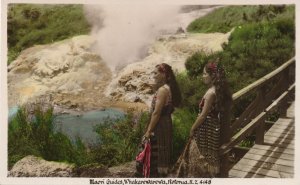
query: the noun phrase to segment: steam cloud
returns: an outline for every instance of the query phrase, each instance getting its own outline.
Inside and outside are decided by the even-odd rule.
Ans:
[[[92,25],[92,35],[95,36],[97,41],[92,50],[100,55],[106,63],[113,71],[130,63],[138,61],[146,55],[150,44],[160,35],[164,33],[174,33],[180,25],[178,18],[180,11],[180,6],[171,5],[152,5],[131,4],[127,5],[85,5],[85,14],[88,20]]]

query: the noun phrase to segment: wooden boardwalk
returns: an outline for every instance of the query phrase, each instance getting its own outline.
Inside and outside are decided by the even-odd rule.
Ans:
[[[262,145],[255,144],[245,155],[229,172],[229,177],[236,178],[251,178],[255,177],[280,178],[294,178],[294,138],[295,134],[294,113],[294,101],[289,108],[288,107],[286,118],[279,118],[273,126],[265,133],[264,140],[264,144]]]

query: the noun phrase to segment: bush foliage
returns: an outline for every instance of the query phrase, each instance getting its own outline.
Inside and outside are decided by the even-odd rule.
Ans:
[[[295,55],[295,24],[294,19],[285,17],[280,17],[269,21],[253,22],[236,27],[230,36],[228,44],[223,44],[223,51],[209,55],[202,53],[196,53],[186,60],[187,76],[182,75],[178,76],[178,79],[183,92],[183,98],[185,100],[185,106],[196,106],[197,102],[194,97],[200,97],[204,94],[204,89],[199,87],[200,84],[197,79],[202,73],[204,63],[213,58],[219,58],[226,71],[226,75],[233,92],[236,92],[246,86],[272,71],[291,58]],[[192,82],[185,83],[189,78]],[[197,88],[193,86],[199,86]]]
[[[134,160],[137,154],[139,145],[149,119],[149,116],[147,112],[136,114],[129,110],[124,118],[119,120],[113,123],[111,120],[107,120],[100,124],[95,127],[95,131],[98,133],[100,141],[100,145],[91,148],[91,154],[93,161],[109,166],[111,166]]]
[[[200,19],[195,21],[189,25],[189,31],[194,32],[226,32],[235,27],[229,39],[228,44],[223,44],[223,51],[209,55],[202,53],[196,53],[186,60],[187,75],[182,74],[177,77],[183,94],[184,106],[190,107],[190,109],[195,110],[199,101],[199,97],[203,96],[205,89],[203,85],[198,79],[202,73],[204,63],[213,58],[219,58],[226,71],[226,75],[231,88],[232,92],[236,92],[269,73],[291,58],[295,55],[295,6],[241,6],[238,8],[234,6],[221,8],[210,14]],[[254,97],[254,94],[239,100],[235,105],[233,111],[234,118],[241,113]],[[240,146],[248,146],[253,144],[253,139],[246,139]]]
[[[8,63],[12,62],[19,54],[23,50],[36,44],[45,44],[50,43],[68,38],[77,35],[86,34],[90,31],[90,27],[84,16],[83,11],[82,5],[48,5],[26,4],[11,4],[8,6],[7,25],[8,47]]]
[[[82,155],[86,153],[86,149],[83,144],[79,138],[77,138],[75,144],[72,144],[71,140],[67,136],[60,132],[55,132],[54,129],[55,126],[53,122],[54,118],[53,112],[53,108],[43,109],[41,104],[34,106],[30,106],[30,108],[27,106],[20,107],[16,115],[9,124],[8,131],[8,167],[11,168],[13,164],[22,158],[28,155],[32,155],[39,156],[47,160],[52,161],[61,161],[73,163],[80,165],[86,162],[86,158]]]
[[[220,32],[225,33],[231,30],[232,28],[246,24],[265,21],[269,21],[275,18],[283,17],[294,18],[295,6],[277,5],[246,5],[240,6],[227,6],[219,8],[205,16],[199,18],[195,20],[188,26],[187,30],[190,32],[200,32],[205,33],[216,32]]]
[[[11,121],[9,124],[8,133],[8,167],[9,169],[19,160],[28,155],[40,156],[46,160],[73,163],[78,167],[90,164],[96,164],[110,166],[117,165],[121,163],[133,160],[138,151],[138,146],[144,133],[146,123],[148,123],[149,115],[146,113],[135,114],[131,111],[128,112],[124,118],[117,120],[106,120],[98,124],[95,129],[99,136],[99,142],[100,144],[88,146],[82,142],[80,138],[77,138],[75,142],[72,142],[70,138],[56,129],[55,128],[53,110],[52,106],[46,109],[39,105],[32,106],[24,106],[19,109],[16,116]]]

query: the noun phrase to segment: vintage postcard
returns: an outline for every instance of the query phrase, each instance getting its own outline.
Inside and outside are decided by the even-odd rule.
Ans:
[[[32,0],[1,0],[1,11],[1,157],[0,184],[196,184],[284,184],[295,185],[299,182],[299,150],[296,146],[299,130],[296,125],[297,99],[296,70],[297,36],[299,20],[299,3],[291,0],[250,1],[177,1],[99,0],[64,0],[60,1]]]

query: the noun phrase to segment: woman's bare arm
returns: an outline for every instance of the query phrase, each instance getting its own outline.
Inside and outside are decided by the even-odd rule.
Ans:
[[[192,136],[195,130],[203,123],[207,116],[212,106],[214,101],[215,101],[216,96],[214,92],[209,92],[206,96],[205,98],[205,102],[203,108],[201,112],[198,116],[191,129],[190,136]]]
[[[147,131],[145,135],[145,137],[149,138],[151,132],[152,132],[156,125],[160,117],[162,109],[166,102],[168,95],[168,90],[165,88],[162,87],[158,89],[157,97],[155,107],[153,112],[151,116],[151,118]]]

